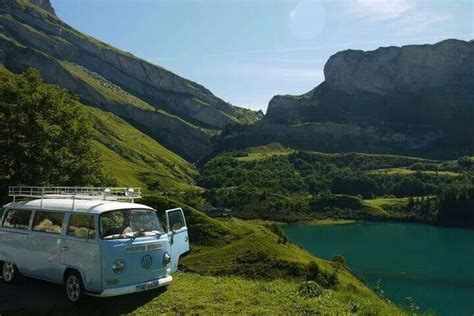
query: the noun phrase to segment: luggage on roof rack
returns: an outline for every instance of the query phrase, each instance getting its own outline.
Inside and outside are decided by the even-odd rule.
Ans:
[[[11,186],[9,189],[9,196],[15,199],[20,197],[25,198],[39,198],[43,199],[64,198],[76,199],[95,200],[129,200],[133,201],[135,199],[141,198],[141,188],[111,187],[70,187],[66,186],[62,187],[50,187],[28,186]]]

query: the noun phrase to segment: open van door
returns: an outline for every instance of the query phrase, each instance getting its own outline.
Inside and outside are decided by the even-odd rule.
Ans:
[[[189,243],[188,232],[183,211],[180,207],[175,209],[166,210],[167,230],[170,242],[170,255],[171,259],[170,264],[171,272],[177,271],[179,257],[183,254],[189,251]]]

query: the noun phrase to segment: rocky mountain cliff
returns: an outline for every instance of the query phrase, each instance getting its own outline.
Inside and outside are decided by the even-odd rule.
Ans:
[[[278,142],[290,146],[313,150],[385,152],[441,157],[454,157],[458,155],[474,153],[474,41],[446,40],[433,45],[412,45],[400,47],[388,47],[366,52],[353,50],[339,52],[330,57],[324,68],[325,81],[309,92],[300,96],[276,96],[270,101],[267,113],[262,121],[255,126],[247,128],[237,128],[223,137],[228,143],[257,145],[272,142]]]
[[[64,23],[55,14],[49,0],[1,0],[0,5],[0,62],[13,72],[19,72],[31,67],[39,69],[46,81],[60,85],[80,96],[82,102],[114,113],[157,140],[162,144],[190,160],[196,160],[209,152],[211,144],[210,138],[226,126],[249,124],[254,123],[258,116],[255,112],[233,106],[215,96],[206,88],[196,83],[178,76],[163,68],[152,64],[81,33]]]
[[[289,96],[276,96],[271,101],[265,118],[271,122],[286,123],[317,122],[327,121],[360,125],[391,126],[404,128],[408,125],[433,129],[472,128],[471,123],[474,118],[474,43],[456,40],[448,40],[432,45],[412,45],[401,47],[388,47],[366,52],[351,50],[342,51],[330,57],[324,68],[325,81],[309,93],[299,97]]]

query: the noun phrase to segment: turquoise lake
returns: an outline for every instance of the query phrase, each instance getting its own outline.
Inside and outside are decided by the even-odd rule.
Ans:
[[[313,255],[329,260],[336,255],[344,255],[354,275],[363,275],[367,284],[373,286],[378,283],[387,298],[400,304],[406,304],[406,297],[411,297],[421,311],[430,311],[440,315],[474,315],[474,231],[439,227],[418,224],[396,223],[374,223],[360,222],[360,223],[324,226],[297,224],[284,225],[283,229],[293,243],[300,244]]]

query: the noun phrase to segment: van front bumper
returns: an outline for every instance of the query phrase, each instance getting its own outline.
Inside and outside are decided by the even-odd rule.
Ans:
[[[103,297],[107,297],[118,296],[126,294],[135,293],[146,291],[158,288],[170,284],[172,281],[172,276],[167,276],[161,278],[143,283],[134,284],[120,287],[110,288],[105,290],[99,294],[90,294],[93,296]]]

